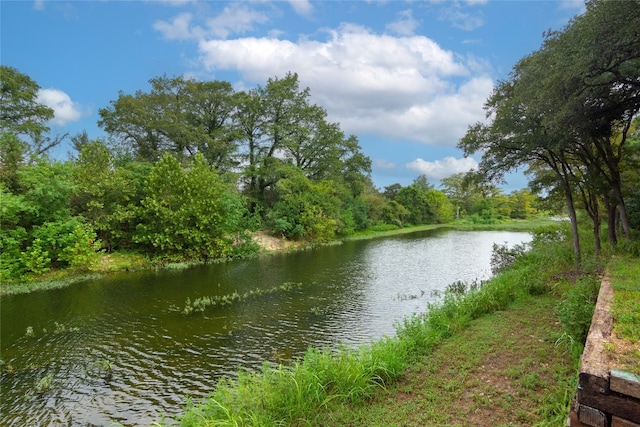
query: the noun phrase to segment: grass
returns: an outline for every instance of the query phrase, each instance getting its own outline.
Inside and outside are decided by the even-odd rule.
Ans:
[[[627,256],[619,256],[612,259],[607,268],[614,292],[614,297],[611,311],[614,322],[614,332],[620,340],[615,343],[615,354],[617,358],[617,363],[636,374],[640,376],[640,258]]]
[[[453,426],[562,425],[572,393],[575,365],[565,345],[555,345],[561,329],[554,314],[559,300],[548,294],[541,296],[523,298],[515,302],[506,310],[500,310],[471,322],[469,327],[438,344],[431,353],[420,356],[393,386],[381,391],[371,400],[357,405],[332,403],[311,422],[311,426]]]

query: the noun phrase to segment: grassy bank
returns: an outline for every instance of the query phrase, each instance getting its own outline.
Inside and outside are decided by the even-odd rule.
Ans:
[[[258,373],[241,372],[236,380],[222,380],[207,401],[189,405],[179,422],[184,426],[235,425],[271,426],[282,425],[434,425],[459,422],[451,414],[463,406],[457,405],[437,419],[441,404],[433,397],[443,393],[432,384],[448,379],[447,375],[460,374],[448,380],[450,392],[464,395],[469,388],[466,403],[480,399],[460,413],[469,414],[482,408],[492,411],[512,405],[517,413],[519,402],[528,402],[518,417],[504,416],[505,422],[526,425],[546,422],[551,425],[566,416],[577,358],[581,351],[581,340],[589,325],[599,281],[596,272],[576,272],[573,268],[572,253],[563,234],[545,233],[534,237],[534,248],[509,269],[481,287],[465,294],[449,292],[442,302],[424,314],[411,317],[398,326],[396,336],[354,349],[322,350],[310,349],[305,356],[289,366],[266,366]],[[480,374],[498,353],[508,366],[494,374],[511,377],[509,386],[498,397],[488,392],[491,386],[478,383]],[[434,398],[433,406],[404,406],[403,393]],[[445,371],[430,371],[439,353],[440,360],[452,362],[456,353],[458,365],[442,365]],[[531,328],[517,328],[519,318]],[[408,422],[408,412],[415,413],[415,422]],[[381,414],[389,412],[389,418],[376,421]],[[398,406],[386,407],[390,400],[398,401]],[[555,390],[551,399],[545,398],[550,388]],[[423,378],[411,384],[410,377]],[[519,359],[523,365],[510,365]],[[505,339],[513,333],[513,341]],[[418,372],[416,366],[426,369]]]
[[[360,404],[328,404],[310,424],[317,426],[531,426],[539,424],[562,427],[568,401],[575,386],[574,365],[565,345],[556,345],[562,331],[555,315],[558,302],[552,295],[547,295],[518,299],[505,310],[500,310],[471,322],[468,327],[445,340],[430,353],[417,358],[394,385],[382,390],[371,400]]]

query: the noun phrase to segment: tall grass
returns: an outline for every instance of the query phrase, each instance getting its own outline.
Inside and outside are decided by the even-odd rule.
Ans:
[[[313,422],[316,412],[332,401],[358,402],[371,396],[377,389],[385,387],[398,379],[408,365],[422,355],[430,353],[435,345],[464,328],[473,320],[488,313],[503,309],[516,300],[552,290],[555,277],[561,277],[567,265],[573,265],[573,256],[566,230],[556,227],[546,227],[533,235],[532,249],[519,257],[512,266],[479,287],[473,287],[465,294],[448,291],[440,303],[431,306],[426,313],[410,316],[397,325],[396,335],[356,348],[341,347],[336,350],[310,348],[302,358],[287,366],[265,364],[259,373],[240,372],[236,380],[222,379],[206,402],[189,403],[179,420],[183,426],[267,426],[302,425]]]

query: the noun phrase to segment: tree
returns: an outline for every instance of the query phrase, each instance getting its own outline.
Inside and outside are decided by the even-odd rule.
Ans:
[[[199,259],[206,259],[233,256],[235,243],[247,243],[247,237],[242,234],[242,222],[246,212],[241,199],[235,190],[225,184],[212,166],[208,165],[201,154],[197,154],[190,164],[188,169],[184,170],[176,159],[166,152],[153,168],[146,182],[146,197],[142,200],[138,225],[134,237],[134,241],[155,254],[190,256]]]
[[[135,95],[128,95],[121,92],[117,100],[111,102],[111,106],[98,110],[101,117],[99,125],[130,149],[138,159],[154,162],[160,158],[167,151],[179,157],[193,157],[198,153],[221,172],[229,170],[235,165],[233,157],[236,150],[236,140],[238,136],[231,121],[235,106],[231,83],[218,81],[206,82],[162,76],[150,80],[151,92],[136,91]]]
[[[289,159],[293,161],[291,154],[296,144],[301,145],[300,137],[308,132],[305,127],[311,121],[310,114],[318,114],[318,110],[309,104],[309,88],[300,90],[297,74],[288,73],[284,78],[270,78],[265,87],[259,86],[243,98],[244,104],[240,114],[246,113],[249,117],[242,125],[244,132],[244,141],[247,145],[246,152],[250,163],[246,169],[245,190],[261,207],[270,207],[275,200],[273,196],[277,182],[284,177],[282,165]]]
[[[273,229],[288,238],[303,239],[314,241],[329,241],[334,239],[341,226],[342,202],[338,194],[338,190],[332,181],[325,181],[311,182],[299,169],[291,167],[287,177],[280,180],[276,186],[278,198],[268,216],[273,225]]]
[[[64,140],[68,134],[48,136],[49,128],[46,123],[54,117],[54,110],[38,102],[39,85],[28,76],[11,67],[5,66],[0,66],[0,134],[11,134],[22,142],[18,151],[14,151],[18,148],[15,144],[8,146],[4,144],[0,148],[0,157],[3,165],[17,160],[16,153],[21,150],[20,159],[31,161],[44,154]],[[8,157],[12,160],[4,160]]]
[[[151,167],[149,164],[142,164],[131,162],[121,165],[117,165],[115,156],[102,141],[86,141],[80,147],[74,170],[74,179],[76,186],[71,199],[71,207],[75,215],[81,215],[87,219],[108,251],[118,248],[125,248],[129,246],[134,228],[135,214],[143,197],[142,184]]]
[[[433,213],[433,221],[437,223],[450,223],[454,218],[454,207],[443,191],[432,189],[426,191],[426,200]]]
[[[526,165],[536,165],[537,169],[541,169],[543,165],[554,173],[557,185],[563,190],[572,227],[573,243],[576,262],[580,263],[581,255],[577,221],[570,170],[571,166],[568,160],[565,146],[566,138],[563,134],[556,134],[543,127],[542,119],[547,112],[544,107],[530,102],[529,89],[536,79],[529,79],[527,65],[536,58],[535,54],[520,61],[515,67],[510,80],[499,82],[485,105],[488,117],[492,115],[493,121],[489,124],[477,123],[471,126],[458,145],[468,155],[479,151],[483,153],[479,168],[473,175],[483,177],[488,182],[501,181],[505,173]]]
[[[46,123],[54,117],[54,110],[44,105],[40,104],[37,100],[39,85],[28,76],[11,67],[5,66],[0,66],[0,132],[13,134],[17,136],[27,136],[32,140],[38,139],[50,130]]]
[[[477,186],[469,173],[457,173],[441,180],[441,185],[445,194],[455,206],[455,218],[458,219],[463,215],[472,214],[472,208],[476,203],[478,199],[482,198],[481,189]]]
[[[546,43],[555,63],[547,71],[550,75],[546,83],[550,95],[554,97],[556,113],[547,117],[549,125],[567,130],[575,136],[575,146],[571,149],[599,178],[593,182],[601,181],[609,194],[601,194],[609,208],[609,229],[615,233],[616,210],[619,215],[623,231],[627,239],[631,239],[622,189],[620,165],[625,155],[626,140],[632,121],[640,108],[640,36],[638,32],[640,25],[640,6],[637,1],[622,2],[596,0],[587,2],[587,13],[575,18],[563,32],[550,35]],[[610,241],[615,244],[615,235],[610,235]]]
[[[537,211],[535,207],[537,198],[530,190],[526,189],[520,190],[513,190],[509,196],[509,202],[511,206],[511,217],[518,219],[526,219],[536,214]]]
[[[436,217],[436,212],[430,202],[428,195],[433,188],[428,182],[425,176],[421,175],[415,179],[411,185],[401,188],[396,195],[395,200],[406,208],[410,213],[409,221],[413,224],[421,224],[434,222]]]
[[[346,137],[337,124],[328,122],[326,110],[309,102],[310,88],[300,88],[297,74],[288,73],[284,78],[270,78],[266,85],[238,95],[236,122],[242,134],[242,144],[240,151],[245,167],[242,180],[244,191],[252,201],[252,208],[269,209],[277,200],[277,183],[288,176],[289,165],[293,165],[304,173],[307,178],[315,182],[331,180],[350,189],[354,198],[361,194],[371,167],[370,159],[362,154],[357,139],[353,136]]]
[[[3,132],[0,136],[0,183],[4,184],[8,190],[15,193],[19,192],[19,180],[17,174],[20,166],[24,161],[24,156],[26,152],[26,144],[19,140],[16,135],[8,132]]]

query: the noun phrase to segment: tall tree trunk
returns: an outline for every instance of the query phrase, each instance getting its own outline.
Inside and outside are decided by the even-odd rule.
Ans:
[[[578,229],[577,216],[576,212],[573,198],[573,194],[570,185],[564,177],[562,179],[566,202],[571,225],[573,241],[573,246],[576,264],[577,266],[581,266],[581,252],[579,236]]]
[[[608,197],[605,197],[605,202],[607,213],[607,228],[608,240],[611,247],[615,247],[617,244],[617,209],[616,204],[611,201]]]
[[[615,198],[617,203],[617,208],[619,216],[621,226],[624,234],[627,241],[632,241],[632,234],[627,215],[626,208],[622,194],[620,181],[619,179],[617,185],[615,185],[613,189]]]

